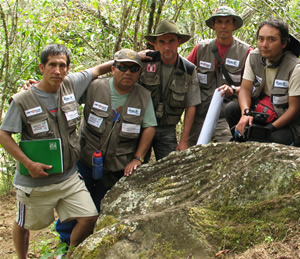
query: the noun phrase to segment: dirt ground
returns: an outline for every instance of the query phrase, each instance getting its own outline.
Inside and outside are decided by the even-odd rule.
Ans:
[[[0,259],[17,259],[17,257],[13,243],[12,236],[12,227],[15,220],[16,214],[16,204],[15,193],[13,190],[9,195],[0,196]],[[41,252],[44,250],[53,251],[58,243],[58,238],[54,231],[53,232],[54,226],[52,225],[47,228],[39,231],[31,231],[30,236],[30,242],[28,258],[41,258],[41,253],[45,254],[45,252]]]
[[[268,244],[263,244],[250,249],[241,255],[235,255],[229,250],[220,251],[220,252],[216,254],[216,258],[253,259],[300,259],[300,222],[299,222],[289,228],[288,234],[283,242],[272,242]],[[16,204],[15,193],[13,190],[9,195],[0,196],[0,258],[3,259],[18,259],[17,258],[12,238],[12,228],[16,213]],[[28,258],[40,258],[41,256],[46,254],[45,249],[49,253],[53,252],[59,243],[59,239],[54,229],[54,224],[45,229],[38,231],[31,231],[29,251]],[[49,258],[54,258],[50,256]]]

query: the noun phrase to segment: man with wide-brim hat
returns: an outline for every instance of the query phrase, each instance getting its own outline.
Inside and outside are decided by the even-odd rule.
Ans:
[[[190,39],[190,35],[180,33],[178,27],[173,21],[167,20],[163,20],[157,26],[155,33],[144,37],[155,46],[156,51],[148,53],[152,59],[145,61],[140,78],[140,84],[151,91],[152,98],[158,124],[155,131],[155,135],[152,144],[156,159],[158,160],[168,155],[171,151],[180,150],[184,150],[188,148],[188,138],[191,126],[194,120],[195,108],[200,102],[200,91],[196,71],[196,67],[178,54],[178,47]],[[184,125],[181,137],[178,144],[176,137],[176,126],[185,110],[185,114]],[[146,158],[149,159],[151,150]]]
[[[238,94],[241,83],[246,58],[252,48],[247,44],[233,37],[233,32],[238,29],[243,25],[243,21],[241,17],[235,13],[233,9],[227,6],[221,6],[215,10],[211,17],[206,20],[207,26],[216,32],[216,38],[203,40],[198,43],[192,50],[187,59],[196,65],[199,80],[201,96],[201,104],[196,107],[196,113],[194,122],[191,131],[189,139],[189,147],[196,144],[201,130],[215,89],[218,88],[225,96],[219,120],[217,117],[218,122],[213,137],[214,141],[219,142],[225,142],[231,140],[231,133],[227,123],[224,117],[224,110],[226,103],[235,98],[234,96]]]
[[[174,34],[178,36],[181,40],[181,44],[182,44],[188,41],[191,37],[190,35],[186,34],[181,34],[177,26],[173,21],[168,20],[165,20],[161,21],[156,30],[154,34],[145,36],[145,39],[152,43],[154,43],[157,37],[160,36],[168,34]]]
[[[211,28],[212,29],[214,29],[213,26],[216,17],[232,17],[234,22],[236,23],[236,25],[234,29],[235,30],[239,29],[243,25],[243,21],[241,17],[237,15],[236,15],[235,11],[231,8],[226,6],[222,6],[218,8],[217,8],[212,16],[205,21],[207,26]]]

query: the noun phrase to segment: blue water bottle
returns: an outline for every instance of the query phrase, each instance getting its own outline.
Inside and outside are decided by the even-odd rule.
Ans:
[[[95,153],[94,151],[92,162],[92,175],[94,180],[98,180],[102,178],[103,176],[103,160],[102,153],[100,151],[96,151]]]

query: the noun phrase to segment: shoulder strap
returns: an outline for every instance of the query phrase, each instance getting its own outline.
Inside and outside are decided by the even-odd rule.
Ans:
[[[229,84],[230,85],[236,85],[231,78],[228,73],[225,67],[223,62],[222,61],[220,55],[219,57],[218,49],[216,45],[216,39],[215,39],[210,42],[210,46],[211,50],[214,54],[218,64],[221,68],[221,74],[222,72],[226,79],[226,80]]]
[[[178,68],[182,69],[184,71],[190,75],[192,75],[195,69],[195,65],[186,59],[180,56],[179,57],[179,61]]]

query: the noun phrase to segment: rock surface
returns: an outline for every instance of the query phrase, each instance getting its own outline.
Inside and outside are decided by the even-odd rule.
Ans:
[[[256,244],[260,244],[268,240],[282,240],[287,234],[288,225],[299,226],[300,204],[300,149],[283,145],[254,143],[248,143],[221,143],[196,146],[182,152],[173,152],[167,157],[155,163],[141,166],[132,176],[122,179],[110,190],[102,201],[101,212],[94,234],[84,241],[74,252],[72,258],[186,258],[214,258],[217,252],[226,249],[237,252],[242,252]]]

